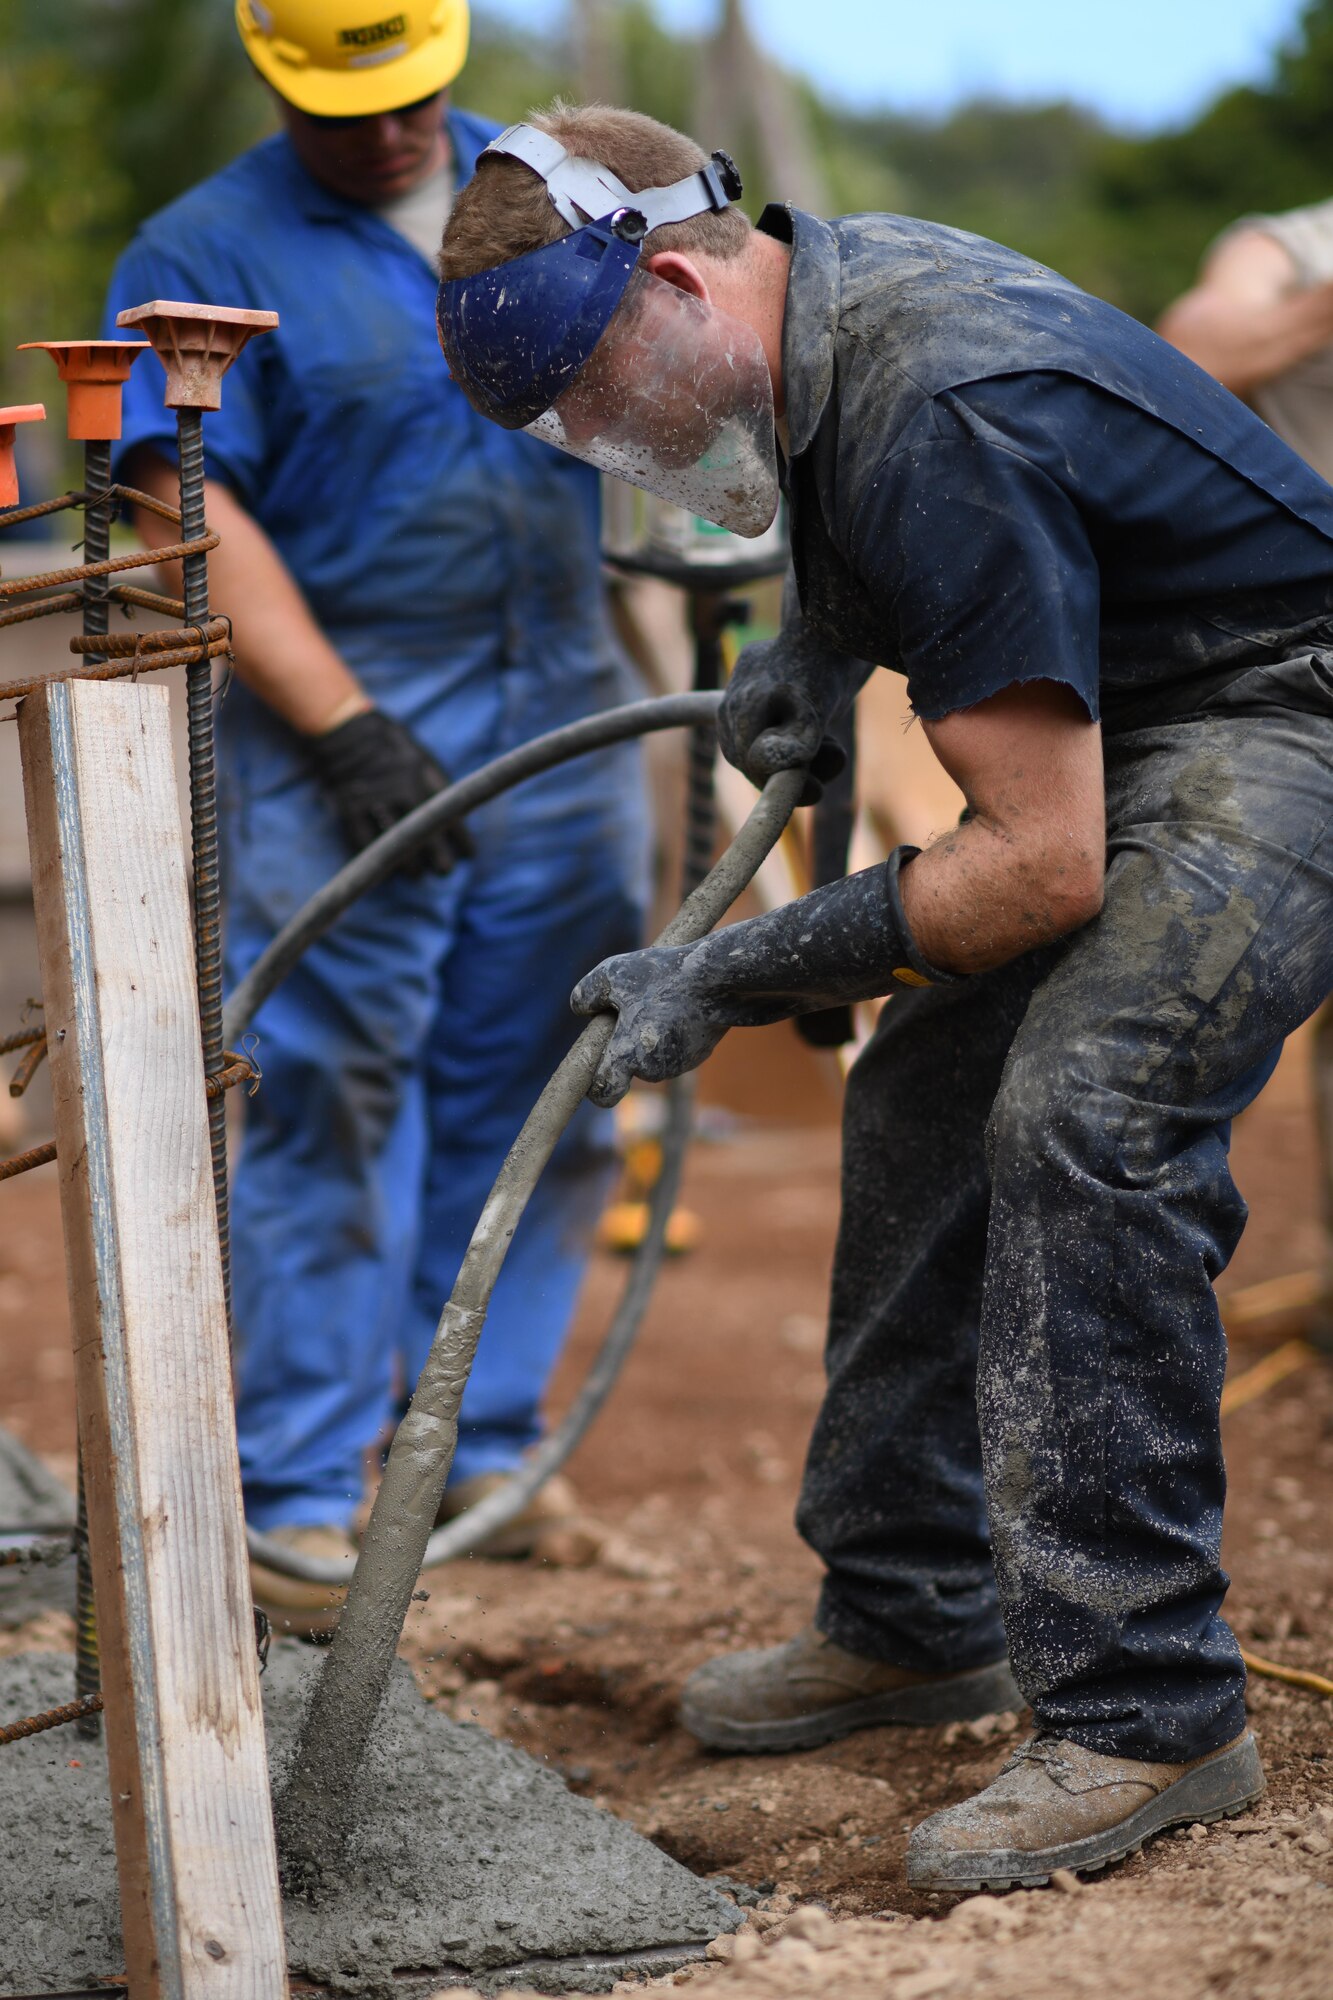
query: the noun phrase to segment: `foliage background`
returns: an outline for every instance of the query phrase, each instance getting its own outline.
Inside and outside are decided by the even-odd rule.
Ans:
[[[1312,0],[1263,84],[1226,92],[1189,126],[1143,138],[1117,133],[1074,104],[1019,105],[975,100],[938,119],[848,112],[795,78],[830,194],[831,212],[888,207],[927,215],[1009,241],[1147,320],[1189,282],[1206,244],[1234,216],[1333,195],[1333,0]],[[110,265],[139,220],[270,128],[271,110],[240,49],[225,0],[0,0],[0,401],[26,400],[49,390],[41,363],[12,351],[19,340],[92,331]],[[648,0],[611,1],[602,13],[614,38],[612,65],[628,102],[687,129],[692,125],[709,46],[665,31]],[[460,100],[506,121],[561,90],[578,93],[575,41],[539,41],[488,18],[480,0]]]

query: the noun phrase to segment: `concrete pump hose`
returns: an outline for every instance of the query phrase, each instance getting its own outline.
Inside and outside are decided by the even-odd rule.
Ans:
[[[595,714],[535,738],[460,779],[412,811],[353,858],[306,902],[276,935],[224,1003],[223,1038],[225,1046],[235,1048],[262,1004],[310,946],[362,895],[386,879],[437,826],[459,818],[519,783],[572,759],[647,733],[712,721],[722,698],[720,692],[710,691],[647,699]]]
[[[280,1840],[285,1863],[297,1875],[318,1873],[340,1850],[354,1822],[354,1795],[456,1448],[459,1409],[496,1281],[520,1218],[557,1141],[589,1088],[615,1024],[609,1013],[591,1020],[547,1085],[505,1160],[478,1223],[412,1398],[391,1445],[334,1640],[310,1701],[279,1810]],[[730,847],[657,940],[665,945],[695,941],[712,929],[751,880],[780,837],[805,785],[804,771],[784,771],[772,777]]]

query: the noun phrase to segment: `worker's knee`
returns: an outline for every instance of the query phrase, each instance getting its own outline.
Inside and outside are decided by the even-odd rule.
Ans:
[[[1060,1047],[1036,1037],[1016,1044],[1007,1063],[991,1111],[987,1132],[987,1150],[992,1179],[1001,1182],[1013,1175],[1047,1171],[1102,1179],[1130,1168],[1125,1154],[1134,1123],[1130,1101],[1098,1061],[1096,1046]]]

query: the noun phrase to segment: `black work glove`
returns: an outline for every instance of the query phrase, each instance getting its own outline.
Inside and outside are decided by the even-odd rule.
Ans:
[[[848,708],[873,667],[834,647],[816,634],[799,610],[793,585],[784,590],[782,628],[773,640],[752,643],[741,651],[719,708],[717,727],[722,754],[759,788],[778,770],[806,767],[810,776],[798,804],[813,805],[822,795],[823,785],[838,775],[846,761],[845,751],[829,732],[831,723]]]
[[[449,773],[403,725],[376,707],[355,715],[326,734],[306,740],[320,784],[339,819],[353,851],[358,853],[419,805],[449,786]],[[470,856],[475,849],[462,823],[438,826],[400,865],[402,873],[419,878],[427,869],[446,875],[458,860]]]
[[[619,1018],[588,1094],[597,1105],[618,1103],[635,1076],[659,1083],[699,1066],[731,1027],[762,1025],[802,1013],[879,996],[895,985],[921,986],[952,980],[924,959],[912,939],[901,901],[898,871],[920,850],[901,846],[880,866],[854,874],[769,913],[725,928],[692,945],[657,947],[605,960],[575,987],[570,1004],[579,1015],[615,1011]]]

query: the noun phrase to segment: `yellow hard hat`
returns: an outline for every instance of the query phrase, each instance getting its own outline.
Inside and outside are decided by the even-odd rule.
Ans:
[[[281,96],[305,113],[341,117],[372,116],[412,104],[441,90],[462,68],[469,44],[468,0],[236,0],[236,21],[244,46],[258,70]]]

